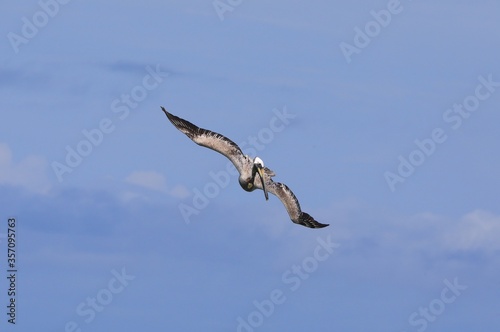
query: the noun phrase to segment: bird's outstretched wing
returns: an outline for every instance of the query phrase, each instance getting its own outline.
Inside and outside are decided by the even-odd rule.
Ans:
[[[268,191],[278,197],[284,205],[291,219],[294,223],[302,225],[306,227],[313,228],[322,228],[330,225],[320,223],[307,213],[301,211],[300,205],[298,200],[291,190],[285,184],[273,181],[269,178],[267,178],[266,185]]]
[[[239,146],[228,138],[218,133],[206,129],[200,128],[190,122],[176,116],[170,113],[163,107],[161,107],[164,112],[172,124],[179,130],[185,134],[198,145],[206,147],[220,153],[228,158],[235,166],[237,170],[241,173],[241,169],[245,162],[248,162]]]

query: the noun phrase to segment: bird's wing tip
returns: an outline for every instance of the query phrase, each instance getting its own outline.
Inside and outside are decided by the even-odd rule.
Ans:
[[[311,216],[307,213],[303,212],[302,211],[297,221],[294,221],[294,222],[309,228],[323,228],[329,226],[329,224],[323,224],[317,221]]]

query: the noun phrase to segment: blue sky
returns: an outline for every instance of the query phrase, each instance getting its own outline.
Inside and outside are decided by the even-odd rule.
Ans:
[[[17,219],[17,329],[49,331],[170,330],[247,331],[445,331],[496,330],[500,313],[500,253],[499,165],[500,44],[498,39],[500,3],[493,1],[272,1],[109,1],[105,3],[82,1],[31,0],[5,6],[0,13],[1,43],[0,92],[1,96],[0,147],[0,238],[2,275],[5,271],[7,219]],[[276,196],[266,202],[261,192],[245,193],[228,169],[226,158],[197,146],[169,123],[159,106],[202,127],[222,133],[261,158],[296,194],[304,210],[331,227],[313,230],[293,224]],[[6,317],[8,279],[0,279],[1,329],[15,330]]]

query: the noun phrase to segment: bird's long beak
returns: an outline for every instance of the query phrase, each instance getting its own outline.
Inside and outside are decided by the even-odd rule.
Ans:
[[[257,170],[262,183],[263,189],[265,196],[266,200],[268,200],[268,193],[265,184],[263,171],[262,167],[258,166],[257,165]]]

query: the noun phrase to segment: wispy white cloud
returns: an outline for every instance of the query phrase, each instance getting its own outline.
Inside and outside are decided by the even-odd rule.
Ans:
[[[190,196],[190,192],[185,186],[181,185],[176,185],[172,187],[167,185],[167,181],[164,175],[158,172],[154,171],[134,171],[125,178],[125,182],[131,184],[145,188],[151,190],[157,191],[171,195],[171,196],[179,199],[183,199]],[[127,200],[140,197],[144,198],[144,195],[131,191],[127,191],[123,198]]]
[[[484,210],[477,209],[457,218],[452,218],[445,216],[428,213],[424,213],[413,216],[403,225],[404,229],[402,230],[395,229],[404,245],[420,252],[425,252],[439,254],[446,254],[451,252],[474,253],[479,253],[488,254],[500,249],[500,216]]]
[[[185,186],[181,185],[177,185],[173,187],[169,192],[170,195],[177,198],[182,199],[189,197],[191,194],[190,192]]]
[[[142,194],[133,191],[127,190],[128,191],[123,191],[118,194],[118,198],[123,202],[128,202],[132,200],[139,199],[146,200],[147,198]]]
[[[163,192],[167,192],[167,186],[165,177],[160,173],[153,171],[134,171],[125,178],[125,181],[128,183],[140,186],[149,189]]]
[[[391,261],[398,261],[413,268],[422,264],[426,266],[432,266],[439,263],[440,266],[454,266],[457,260],[467,260],[478,255],[486,259],[495,259],[496,255],[490,255],[500,250],[500,216],[488,211],[477,209],[458,217],[454,217],[428,212],[424,212],[411,215],[401,215],[379,211],[361,205],[332,208],[330,213],[322,213],[332,216],[335,237],[337,241],[343,244],[339,250],[350,259],[367,258],[371,261],[381,263]]]
[[[446,233],[444,239],[447,247],[456,250],[468,251],[469,250],[478,250],[488,252],[492,252],[500,249],[500,217],[484,210],[476,210],[467,214],[460,219],[453,229]]]
[[[4,143],[0,143],[0,184],[3,184],[22,187],[32,192],[43,193],[47,193],[51,186],[47,176],[48,163],[46,159],[42,157],[33,155],[28,156],[18,162],[14,161],[12,152],[8,144]]]

